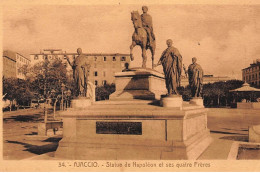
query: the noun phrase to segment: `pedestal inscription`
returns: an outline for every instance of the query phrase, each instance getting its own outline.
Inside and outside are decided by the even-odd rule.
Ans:
[[[142,135],[142,123],[140,122],[96,122],[96,133],[99,134],[114,134],[131,135]]]

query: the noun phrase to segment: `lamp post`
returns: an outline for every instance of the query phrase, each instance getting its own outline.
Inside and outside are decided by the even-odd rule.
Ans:
[[[55,99],[54,104],[53,111],[54,115],[53,116],[55,117],[53,117],[55,120],[56,110],[56,106],[57,98],[55,98],[55,94],[56,92],[53,88],[51,91],[51,97],[54,101]]]
[[[69,108],[70,107],[70,103],[71,95],[71,90],[69,88],[67,92],[67,96],[68,100],[67,98],[68,104]]]
[[[67,107],[67,91],[68,90],[64,91],[64,98],[65,102],[64,111]]]
[[[44,79],[44,122],[47,123],[47,117],[48,119],[47,110],[46,103],[47,99],[46,88],[46,79]]]
[[[62,95],[61,106],[61,110],[65,109],[64,108],[63,104],[64,100],[64,90],[66,89],[65,84],[62,83],[61,85]]]
[[[69,89],[65,91],[64,92],[64,96],[65,100],[66,104],[65,102],[66,108],[69,108],[67,107],[71,105],[69,103],[71,95],[71,91]]]
[[[46,84],[47,86],[47,80],[46,82],[47,78],[47,66],[44,66],[43,70],[44,68],[43,74],[44,72],[44,79],[43,77],[44,83],[44,122],[47,123],[47,117],[48,119],[47,110],[46,104],[47,98],[47,88]],[[48,60],[46,55],[44,62],[45,60],[45,64],[47,64]]]

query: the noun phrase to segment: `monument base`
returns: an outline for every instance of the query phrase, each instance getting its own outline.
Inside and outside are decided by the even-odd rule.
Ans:
[[[90,98],[83,97],[81,98],[77,98],[72,100],[71,103],[71,107],[77,109],[81,109],[86,107],[91,106],[92,102]]]
[[[161,101],[161,106],[165,107],[178,108],[182,109],[182,97],[178,95],[170,95],[168,96],[162,96]]]
[[[58,159],[89,160],[144,160],[197,159],[204,151],[208,147],[212,140],[207,126],[207,109],[197,105],[183,104],[183,110],[157,106],[137,100],[131,104],[119,104],[114,101],[102,101],[97,104],[94,104],[83,110],[73,109],[73,108],[68,111],[64,111],[59,113],[63,120],[63,138],[59,143],[55,156]]]
[[[194,97],[196,98],[192,98],[189,103],[192,104],[199,105],[200,106],[204,106],[203,99],[200,97]]]
[[[165,85],[164,75],[152,69],[146,68],[132,68],[125,72],[119,72],[115,74],[115,77],[116,91],[109,96],[110,101],[111,100],[131,100],[135,99],[152,100],[156,99],[159,100],[161,95],[167,93],[167,91]]]
[[[260,143],[260,125],[256,125],[252,126],[249,126],[249,142],[251,142]]]

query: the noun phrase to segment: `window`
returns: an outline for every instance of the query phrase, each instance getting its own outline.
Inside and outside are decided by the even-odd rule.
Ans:
[[[116,57],[113,57],[113,61],[116,61]]]
[[[106,85],[107,83],[106,79],[105,81],[104,79],[102,82],[103,85]]]
[[[104,61],[106,61],[106,57],[104,57]]]
[[[106,72],[104,70],[103,72],[103,76],[105,77],[106,76]]]
[[[97,61],[97,57],[94,57],[94,61]]]
[[[38,55],[35,55],[34,59],[37,60],[38,60]]]
[[[96,79],[95,81],[95,85],[97,86],[98,85],[98,81]]]
[[[98,76],[98,72],[96,70],[94,73],[94,76]]]
[[[126,58],[125,57],[121,57],[121,61],[126,61]]]

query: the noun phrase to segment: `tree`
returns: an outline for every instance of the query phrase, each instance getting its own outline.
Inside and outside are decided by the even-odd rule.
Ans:
[[[50,61],[47,59],[45,60],[40,62],[31,67],[29,70],[23,70],[28,73],[26,73],[26,77],[30,80],[31,86],[31,90],[38,94],[42,96],[46,99],[50,94],[51,90],[54,89],[57,93],[61,93],[61,86],[63,82],[65,85],[69,82],[67,79],[67,74],[66,65],[62,63],[62,61],[58,59],[57,59]]]
[[[96,101],[103,100],[109,99],[109,95],[113,93],[114,91],[115,93],[115,85],[113,84],[107,84],[103,86],[100,86],[96,87],[96,100],[98,100]]]
[[[177,88],[178,91],[181,96],[182,94],[182,97],[184,101],[189,101],[192,97],[190,86],[189,85],[185,87],[182,86]]]
[[[203,85],[203,91],[204,105],[207,106],[225,106],[230,105],[233,100],[233,95],[228,91],[230,90],[238,88],[242,86],[243,82],[244,81],[236,80],[228,80],[230,81],[222,82],[224,81],[212,83],[206,84]]]
[[[5,95],[4,100],[10,100],[10,109],[11,111],[11,107],[14,105],[14,100],[19,105],[29,106],[31,100],[34,96],[30,88],[30,85],[27,80],[15,78],[3,78],[3,95]]]
[[[17,79],[17,84],[18,86],[16,96],[16,100],[19,105],[29,106],[32,98],[34,98],[34,93],[31,91],[29,83],[27,80],[19,79]]]
[[[10,100],[10,106],[9,104],[10,111],[12,110],[12,106],[17,95],[17,91],[18,87],[17,80],[16,78],[3,78],[3,95],[5,95],[4,100]]]

